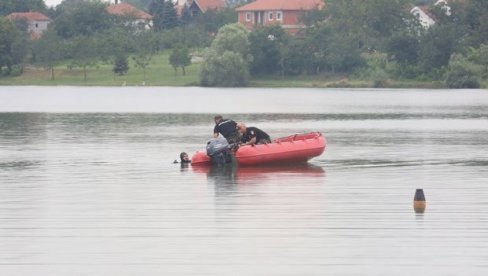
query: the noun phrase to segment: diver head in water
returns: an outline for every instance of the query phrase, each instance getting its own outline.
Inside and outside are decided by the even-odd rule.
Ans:
[[[191,163],[191,159],[190,161],[188,154],[186,152],[182,152],[180,155],[180,162],[183,164],[187,163]]]

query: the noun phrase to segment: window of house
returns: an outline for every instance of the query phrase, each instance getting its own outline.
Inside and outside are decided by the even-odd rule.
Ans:
[[[268,21],[273,21],[273,12],[268,12]]]
[[[251,12],[247,12],[246,15],[246,21],[249,22],[251,21],[252,16]]]
[[[39,27],[37,22],[35,25],[36,29],[37,28]]]
[[[281,21],[282,21],[283,16],[282,11],[278,11],[277,13],[276,11],[276,20]]]

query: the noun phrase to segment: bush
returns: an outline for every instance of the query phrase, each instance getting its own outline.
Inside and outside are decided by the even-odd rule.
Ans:
[[[205,56],[205,62],[202,67],[201,76],[201,86],[208,86],[231,87],[239,87],[246,86],[249,78],[248,64],[237,52],[227,51],[222,54],[218,54],[210,49],[209,51]]]
[[[478,78],[476,72],[468,67],[462,66],[454,66],[447,72],[446,85],[450,88],[480,88],[480,83]]]
[[[11,69],[10,76],[19,76],[23,74],[23,69],[24,69],[22,65],[13,65]]]
[[[129,66],[127,57],[122,55],[120,55],[116,57],[115,58],[113,70],[114,73],[119,75],[123,75],[127,73],[129,69]]]
[[[373,87],[376,88],[385,88],[390,86],[390,82],[388,76],[388,75],[385,71],[381,69],[377,69],[374,74],[373,77]]]
[[[201,84],[204,86],[218,86],[225,87],[246,86],[249,78],[248,60],[249,47],[248,32],[243,26],[237,23],[224,26],[219,31],[209,50],[205,54],[200,77]]]
[[[446,85],[450,88],[480,88],[480,82],[478,76],[478,71],[475,65],[468,61],[462,55],[454,54],[450,58],[448,70],[446,74]]]

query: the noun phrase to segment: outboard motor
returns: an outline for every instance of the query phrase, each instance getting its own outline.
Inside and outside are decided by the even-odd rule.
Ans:
[[[219,137],[211,139],[207,144],[206,148],[207,154],[212,159],[212,163],[214,164],[223,165],[232,161],[231,157],[229,144],[226,139],[220,136]]]

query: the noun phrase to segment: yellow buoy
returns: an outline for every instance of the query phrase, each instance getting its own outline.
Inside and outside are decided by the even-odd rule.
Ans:
[[[424,189],[417,189],[415,193],[413,206],[416,213],[424,213],[426,208],[426,203],[425,196],[423,190]]]

